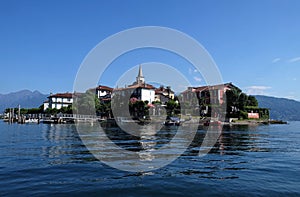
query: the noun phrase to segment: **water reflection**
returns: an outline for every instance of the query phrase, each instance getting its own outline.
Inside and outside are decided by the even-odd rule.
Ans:
[[[192,176],[198,176],[199,178],[214,179],[235,179],[239,178],[238,171],[244,171],[253,167],[255,160],[251,156],[253,152],[271,152],[268,132],[266,133],[260,131],[262,127],[258,128],[253,126],[225,126],[222,131],[216,144],[205,157],[199,157],[198,155],[199,147],[201,146],[203,139],[206,134],[206,129],[202,127],[197,133],[193,141],[184,154],[178,159],[181,165],[189,167],[184,168],[177,173]]]
[[[65,196],[74,194],[79,195],[93,194],[98,196],[121,195],[129,196],[154,195],[168,196],[182,194],[192,196],[196,194],[207,196],[221,195],[264,196],[266,193],[270,195],[287,194],[291,196],[299,196],[299,155],[300,123],[292,123],[288,125],[276,125],[253,127],[225,127],[217,143],[208,155],[201,157],[196,154],[206,133],[205,128],[198,130],[194,140],[185,153],[167,166],[150,172],[124,172],[102,164],[88,151],[79,138],[73,125],[12,125],[0,124],[1,157],[0,168],[0,190],[1,196],[11,196],[20,195],[33,196],[39,194],[61,195]],[[119,130],[116,126],[110,125],[107,130],[111,138],[116,140],[112,143],[126,144],[127,148],[138,155],[137,150],[148,150],[145,155],[140,155],[139,159],[149,163],[156,159],[155,150],[165,146],[178,133],[178,128],[163,127],[156,132],[148,133],[144,131],[140,137],[132,139],[127,136],[120,137]],[[97,130],[87,130],[87,136],[95,146],[99,146],[99,142],[93,137],[97,136],[101,139]],[[116,157],[114,161],[122,164],[126,161]],[[104,154],[109,158],[110,154],[108,149]],[[92,128],[87,124],[84,128]],[[186,131],[186,135],[190,134]]]
[[[225,156],[243,156],[249,152],[268,152],[270,151],[267,139],[267,134],[260,132],[256,132],[257,128],[246,126],[236,126],[232,127],[224,127],[222,132],[217,142],[206,157],[198,158],[199,149],[207,132],[204,127],[197,131],[196,136],[189,136],[188,127],[180,140],[186,141],[187,138],[194,137],[192,142],[184,153],[180,158],[189,161],[195,161],[203,163],[207,162],[209,166],[203,166],[202,170],[195,170],[194,174],[210,174],[213,166],[212,164],[222,163],[225,158],[220,158],[211,160],[209,155],[217,154]],[[136,153],[140,161],[147,162],[155,160],[158,157],[168,157],[172,150],[168,153],[166,150],[163,155],[158,156],[155,151],[167,145],[173,139],[177,132],[178,127],[163,127],[155,125],[149,130],[149,125],[141,128],[140,136],[135,136],[122,131],[118,126],[113,123],[108,123],[100,126],[104,128],[105,134],[114,144],[122,148]],[[81,162],[98,161],[83,144],[76,130],[74,125],[45,125],[43,132],[43,137],[47,144],[43,146],[43,155],[48,158],[51,164],[57,164],[71,162]],[[98,133],[95,126],[86,125],[87,131],[87,135],[90,144],[94,144],[94,153],[101,154],[104,158],[118,162],[122,165],[122,163],[130,162],[130,157],[112,157],[112,150],[108,150],[99,142],[102,138]],[[231,161],[225,160],[231,166],[223,167],[217,167],[217,170],[226,170],[232,171],[245,169],[242,167],[238,167]],[[192,169],[180,173],[187,174],[192,173]]]
[[[232,155],[243,155],[247,152],[268,152],[271,150],[268,147],[267,135],[260,132],[257,132],[257,126],[254,126],[250,125],[248,126],[244,126],[224,127],[223,130],[222,134],[220,135],[219,139],[216,144],[214,150],[213,148],[212,153],[216,153]]]
[[[76,131],[75,126],[71,124],[62,125],[58,124],[45,124],[42,131],[43,135],[43,139],[48,143],[44,143],[44,146],[42,146],[42,155],[47,158],[50,164],[60,164],[74,162],[93,161],[97,160],[90,153],[82,143],[79,136]]]
[[[146,151],[140,152],[139,151],[139,156],[141,161],[151,161],[155,159],[155,155],[151,153],[155,150],[155,147],[157,143],[157,136],[154,134],[156,134],[155,129],[150,129],[150,133],[148,130],[148,129],[145,128],[141,130],[140,136],[141,140],[140,141],[142,149]]]

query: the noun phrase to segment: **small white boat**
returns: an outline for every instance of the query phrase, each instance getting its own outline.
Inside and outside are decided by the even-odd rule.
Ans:
[[[39,123],[39,120],[35,118],[29,118],[31,119],[27,119],[26,118],[25,123]]]

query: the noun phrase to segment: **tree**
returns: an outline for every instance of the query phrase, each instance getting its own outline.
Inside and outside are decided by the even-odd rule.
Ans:
[[[72,114],[72,105],[67,106],[69,107],[63,107],[57,111],[60,113],[67,114]]]
[[[248,96],[244,93],[240,93],[238,97],[238,109],[240,110],[244,110],[245,106],[247,106]]]
[[[135,119],[139,119],[150,116],[149,115],[149,105],[148,107],[149,101],[142,101],[134,99],[130,99],[129,104],[129,112],[131,116]],[[134,102],[131,101],[134,100]]]
[[[228,90],[226,91],[226,95],[227,111],[228,113],[235,114],[238,110],[238,106],[237,108],[239,94],[242,92],[235,88],[234,88],[230,90]]]
[[[93,115],[96,113],[96,109],[100,109],[99,108],[100,103],[97,101],[99,101],[97,97],[94,92],[95,91],[90,91],[88,90],[83,94],[79,96],[78,95],[77,102],[77,113],[79,113],[89,115]]]
[[[257,99],[253,96],[249,95],[251,96],[248,96],[248,101],[247,106],[253,106],[258,107],[258,103]]]
[[[166,104],[167,115],[172,116],[175,114],[179,114],[180,112],[180,106],[178,102],[179,101],[177,101],[170,99]]]

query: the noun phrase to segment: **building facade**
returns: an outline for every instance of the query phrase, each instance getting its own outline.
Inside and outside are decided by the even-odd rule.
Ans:
[[[113,91],[113,88],[107,86],[99,85],[96,89],[96,94],[98,99],[102,102],[107,102],[111,101],[111,95]]]
[[[142,70],[142,66],[140,64],[139,68],[138,77],[137,75],[136,80],[133,84],[123,88],[117,88],[113,90],[114,97],[116,95],[130,99],[131,98],[136,98],[139,100],[143,101],[147,101],[150,103],[151,103],[155,101],[155,87],[149,84],[146,84],[145,81]]]
[[[50,94],[50,96],[48,98],[48,104],[45,105],[48,105],[48,108],[53,109],[61,109],[63,107],[67,107],[73,104],[73,94],[71,93],[59,93],[55,94]],[[45,106],[44,109],[45,111]]]
[[[172,99],[172,101],[175,97],[175,95],[174,91],[172,91],[170,86],[167,86],[166,88],[163,86],[158,87],[160,88],[155,89],[155,101],[158,102],[165,103]]]
[[[232,90],[230,89],[235,88],[240,89],[231,83],[226,83],[224,84],[214,85],[210,86],[190,87],[188,87],[188,89],[181,93],[181,98],[183,102],[190,102],[194,99],[197,99],[204,104],[223,104],[225,101],[225,94],[227,90]]]

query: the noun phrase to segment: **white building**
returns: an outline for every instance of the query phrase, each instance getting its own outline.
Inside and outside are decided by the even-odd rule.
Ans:
[[[55,94],[50,94],[50,96],[48,98],[48,107],[52,109],[61,109],[63,107],[67,107],[73,103],[73,94],[71,93],[59,93]],[[47,106],[47,104],[43,107]]]
[[[133,91],[130,97],[134,97],[138,99],[138,100],[145,101],[149,101],[149,103],[153,103],[151,102],[155,101],[155,87],[152,87],[154,86],[147,84],[143,84],[145,85],[134,85],[127,88],[123,88],[132,91]]]
[[[111,100],[111,96],[113,89],[113,88],[107,86],[99,85],[96,89],[96,94],[98,99],[100,99],[100,101],[105,102],[109,101]]]
[[[140,100],[145,101],[149,101],[149,103],[152,103],[155,99],[155,87],[149,84],[146,84],[145,81],[142,70],[142,66],[140,64],[139,69],[138,76],[136,77],[136,81],[131,85],[127,87],[130,89],[135,89],[133,92],[131,97],[134,97]]]
[[[137,75],[136,80],[132,85],[128,85],[130,86],[124,88],[120,88],[114,89],[114,94],[117,94],[122,96],[126,96],[126,95],[130,98],[134,97],[138,99],[138,100],[147,101],[151,104],[154,100],[155,102],[155,87],[149,84],[146,84],[145,81],[142,71],[142,68],[140,64],[139,68],[138,77]]]

